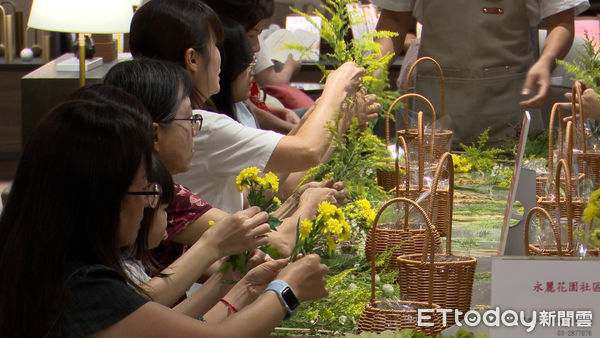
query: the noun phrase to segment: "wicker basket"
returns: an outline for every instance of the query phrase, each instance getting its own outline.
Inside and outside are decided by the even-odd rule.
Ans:
[[[431,160],[432,162],[436,162],[440,158],[443,153],[450,151],[451,143],[453,131],[444,129],[445,103],[445,89],[443,72],[438,62],[434,59],[430,57],[421,57],[414,62],[409,69],[406,80],[405,87],[408,92],[409,84],[412,74],[416,67],[420,62],[427,61],[433,63],[438,72],[440,80],[440,114],[439,118],[441,121],[440,129],[435,131],[435,135],[433,138],[436,145],[433,150],[433,156]],[[435,112],[432,107],[430,107],[432,112],[432,131],[435,130],[435,125],[436,117]],[[408,128],[408,114],[405,114],[405,128]],[[407,134],[408,130],[404,130]],[[407,107],[406,103],[404,107]]]
[[[567,251],[572,253],[573,247],[573,221],[581,221],[583,217],[584,204],[582,200],[573,201],[572,194],[571,180],[569,179],[565,180],[566,184],[565,194],[564,198],[560,197],[561,174],[564,170],[564,175],[567,179],[571,177],[571,170],[566,160],[564,159],[560,159],[557,164],[555,176],[555,197],[543,197],[538,199],[537,206],[547,211],[548,215],[552,220],[556,220],[557,230],[561,219],[565,214],[567,218],[567,230],[568,242]],[[542,214],[538,214],[538,218],[542,216]]]
[[[416,329],[429,335],[434,336],[441,332],[442,328],[442,317],[440,312],[435,311],[431,314],[434,325],[429,327],[421,326],[417,326],[418,308],[435,309],[439,309],[440,306],[432,303],[433,293],[433,289],[431,286],[427,292],[428,298],[426,302],[406,301],[395,300],[391,301],[375,301],[375,256],[370,257],[371,269],[371,299],[365,306],[358,322],[358,332],[381,332],[387,330],[412,329]],[[386,203],[378,213],[373,224],[377,224],[383,209],[389,205],[396,203],[404,203],[406,207],[409,204],[417,209],[423,216],[427,225],[427,232],[431,234],[434,228],[422,208],[414,202],[404,198],[394,198]],[[429,286],[433,285],[433,266],[431,266],[429,275],[430,279]],[[376,225],[372,225],[370,235],[374,236]],[[371,242],[371,251],[375,251],[375,243]],[[433,254],[434,246],[429,246]],[[403,307],[410,307],[410,309],[397,309]]]
[[[429,258],[426,250],[416,254],[404,255],[397,258],[399,266],[399,282],[401,295],[406,295],[407,299],[418,301],[426,300],[428,288],[433,288],[433,302],[446,309],[457,309],[465,313],[470,309],[472,290],[477,259],[469,256],[454,256],[451,251],[451,228],[448,228],[445,254],[436,256],[433,251],[429,251]],[[427,258],[432,261],[433,273],[433,279],[428,278],[427,270],[431,269],[426,262]],[[452,325],[456,322],[454,317],[448,319],[448,325]]]
[[[403,136],[406,147],[403,148],[405,157],[412,153],[418,153],[419,159],[418,164],[420,169],[424,161],[425,153],[424,155],[425,150],[421,143],[429,145],[428,155],[434,153],[434,148],[435,130],[431,137],[425,140],[423,135],[425,134],[423,124],[423,119],[422,112],[419,112],[418,117],[418,128],[407,134],[402,131],[397,131],[397,137]],[[384,190],[388,191],[394,188],[400,180],[398,169],[394,172],[390,170],[377,169],[377,175],[378,183]],[[433,107],[426,98],[418,94],[411,94],[403,94],[399,97],[391,104],[386,113],[385,122],[385,129],[386,145],[390,145],[389,117],[394,106],[403,99],[409,97],[417,97],[429,104],[430,109],[433,109]],[[431,169],[434,169],[433,163],[436,162],[431,158]],[[396,148],[396,157],[399,158],[398,148]],[[404,169],[411,170],[408,166]],[[435,112],[432,113],[435,117]]]
[[[561,241],[560,231],[553,220],[550,214],[545,209],[538,207],[533,207],[527,214],[525,225],[524,236],[525,254],[528,256],[570,256],[573,252],[568,248],[572,248],[572,243],[567,244],[566,248]],[[529,243],[529,227],[531,219],[535,214],[538,220],[540,220],[542,216],[547,219],[552,227],[556,242],[556,249],[545,248],[541,248],[540,245],[536,245]],[[572,242],[572,235],[568,237]]]
[[[573,122],[575,125],[575,129],[580,128],[581,138],[575,138],[579,141],[582,152],[578,154],[576,161],[578,172],[584,175],[585,180],[589,178],[596,188],[600,183],[600,152],[588,152],[587,147],[587,137],[585,129],[581,90],[581,85],[579,82],[575,82],[573,86],[572,95]],[[579,109],[577,115],[575,112],[577,105]]]
[[[399,256],[423,252],[424,248],[427,243],[426,228],[418,229],[410,229],[408,219],[408,205],[404,204],[404,220],[403,225],[386,223],[380,225],[378,222],[379,218],[378,216],[371,227],[373,229],[367,234],[367,238],[365,244],[365,256],[369,259],[381,254],[391,248],[394,248],[390,259],[386,264],[388,272],[395,270],[399,267],[396,258]],[[435,250],[439,250],[441,243],[440,234],[434,229],[434,235]],[[382,206],[377,215],[381,215],[386,208],[393,204],[389,202]],[[399,197],[399,193],[398,186],[396,186],[396,197]],[[396,205],[397,209],[400,206]]]
[[[546,196],[551,187],[548,187],[549,177],[553,177],[554,161],[554,125],[557,113],[558,115],[558,122],[559,126],[558,131],[558,159],[563,158],[563,111],[560,107],[559,103],[555,103],[552,107],[549,121],[548,152],[547,163],[548,173],[544,173],[536,176],[536,196],[541,197]],[[572,145],[566,150],[571,152],[572,156]]]

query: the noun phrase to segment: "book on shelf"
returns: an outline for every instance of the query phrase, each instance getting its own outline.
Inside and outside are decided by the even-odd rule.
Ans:
[[[73,57],[66,60],[56,64],[56,71],[68,71],[70,72],[79,71],[80,64],[79,58]],[[98,66],[102,65],[103,61],[102,57],[95,57],[91,59],[85,59],[85,68],[86,72],[93,69],[98,67]]]

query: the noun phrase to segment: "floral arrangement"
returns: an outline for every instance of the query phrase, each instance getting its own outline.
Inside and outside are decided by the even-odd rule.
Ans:
[[[317,28],[320,29],[320,38],[332,48],[333,52],[322,53],[321,57],[327,62],[317,64],[325,79],[329,72],[323,64],[329,64],[336,68],[348,61],[352,61],[365,68],[365,74],[363,78],[363,84],[367,89],[368,93],[374,93],[378,95],[378,101],[385,110],[397,96],[397,92],[389,90],[390,85],[388,81],[388,65],[395,54],[382,55],[380,45],[373,39],[398,36],[398,33],[387,31],[375,31],[366,33],[359,39],[347,39],[352,25],[358,24],[365,19],[363,17],[352,18],[347,9],[346,5],[356,1],[346,0],[327,0],[321,7],[327,13],[323,13],[317,8],[312,14],[321,18],[321,25],[316,24],[310,14],[304,13],[294,8],[290,9],[296,14],[303,16]]]
[[[349,239],[350,235],[350,226],[346,219],[343,210],[328,202],[323,200],[318,207],[318,213],[316,219],[312,221],[308,219],[304,219],[299,225],[298,234],[298,239],[294,253],[300,252],[305,254],[316,251],[321,251],[324,242],[326,245],[329,253],[334,252],[338,243]]]
[[[244,188],[248,190],[248,201],[250,206],[259,206],[262,211],[271,212],[281,205],[280,199],[275,196],[279,189],[279,180],[277,176],[271,172],[265,173],[264,178],[259,176],[261,171],[255,167],[248,167],[250,168],[243,169],[236,178],[236,185],[239,191],[243,191]],[[277,226],[282,222],[270,214],[268,222],[272,230],[275,230]],[[267,199],[264,195],[270,190],[273,197]]]
[[[384,143],[368,128],[364,131],[360,131],[356,117],[345,135],[340,134],[336,124],[327,126],[332,138],[332,142],[336,149],[327,163],[321,164],[309,170],[298,186],[314,180],[320,180],[331,177],[339,181],[344,181],[352,200],[364,198],[373,201],[382,201],[387,199],[387,193],[376,183],[376,168],[386,168],[385,162],[389,157],[389,153]]]
[[[591,194],[590,199],[586,206],[584,210],[583,220],[587,223],[591,223],[590,232],[590,241],[596,246],[600,247],[600,226],[594,229],[593,222],[600,217],[600,188]]]
[[[366,234],[370,228],[376,216],[376,211],[371,208],[371,203],[366,199],[360,199],[346,205],[344,209],[345,214],[347,219],[348,219]]]
[[[266,173],[263,177],[258,176],[261,172],[257,167],[249,167],[242,170],[236,178],[236,186],[241,193],[246,188],[248,192],[247,198],[250,206],[258,206],[261,210],[269,213],[268,223],[272,231],[276,231],[277,227],[282,223],[279,219],[271,214],[269,214],[281,205],[281,201],[274,194],[278,192],[279,188],[279,180],[277,176],[271,172]],[[223,268],[224,271],[231,269],[238,272],[247,273],[247,268],[246,263],[251,252],[247,251],[246,252],[230,256]],[[274,258],[280,257],[279,253],[276,249],[269,246],[264,246],[260,249]],[[274,195],[270,198],[264,197],[267,195]]]

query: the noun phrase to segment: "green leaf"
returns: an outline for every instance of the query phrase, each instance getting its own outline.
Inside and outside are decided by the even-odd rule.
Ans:
[[[278,226],[283,222],[276,217],[269,213],[267,223],[269,224],[270,228],[272,231],[276,231]]]

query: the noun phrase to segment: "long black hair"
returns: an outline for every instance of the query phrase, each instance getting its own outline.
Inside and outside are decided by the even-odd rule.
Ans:
[[[192,83],[188,73],[181,67],[171,62],[156,60],[148,58],[141,58],[121,62],[112,67],[106,75],[104,81],[105,84],[117,87],[136,97],[146,107],[153,121],[162,124],[169,124],[173,121],[179,103],[183,97],[189,96],[192,90]]]
[[[155,209],[149,208],[145,208],[143,217],[137,239],[131,254],[140,259],[147,273],[152,276],[159,276],[164,277],[168,275],[161,273],[163,267],[154,259],[150,253],[151,248],[149,248],[148,242],[150,230],[154,219]],[[152,158],[152,169],[148,173],[148,181],[158,183],[162,189],[158,206],[165,204],[170,204],[174,199],[174,182],[171,174],[158,157],[154,155]]]
[[[130,38],[129,42],[131,51],[135,58],[146,57],[169,61],[173,62],[185,68],[185,54],[188,49],[192,48],[203,56],[207,66],[210,59],[210,43],[213,42],[220,46],[223,34],[221,24],[217,15],[210,7],[200,0],[153,0],[148,2],[136,11],[133,17],[130,28]],[[195,108],[201,108],[208,99],[205,94],[195,90],[192,94],[192,103]]]
[[[232,88],[234,82],[239,75],[245,71],[252,61],[254,54],[246,33],[243,27],[233,19],[226,17],[221,17],[224,34],[222,60],[220,78],[220,92],[210,97],[217,111],[230,117],[236,120],[233,95]]]
[[[33,337],[43,336],[48,324],[63,305],[68,292],[65,283],[70,266],[75,262],[86,264],[101,264],[115,269],[124,276],[116,235],[119,224],[121,204],[141,164],[151,169],[152,137],[151,121],[146,115],[132,112],[143,107],[132,96],[124,96],[132,109],[123,109],[117,105],[86,100],[73,100],[62,103],[49,112],[36,128],[24,148],[8,200],[0,218],[0,337],[14,336]]]
[[[203,0],[216,12],[222,16],[227,16],[233,19],[243,25],[246,31],[250,30],[260,22],[261,20],[270,18],[273,14],[274,10],[274,0]]]

